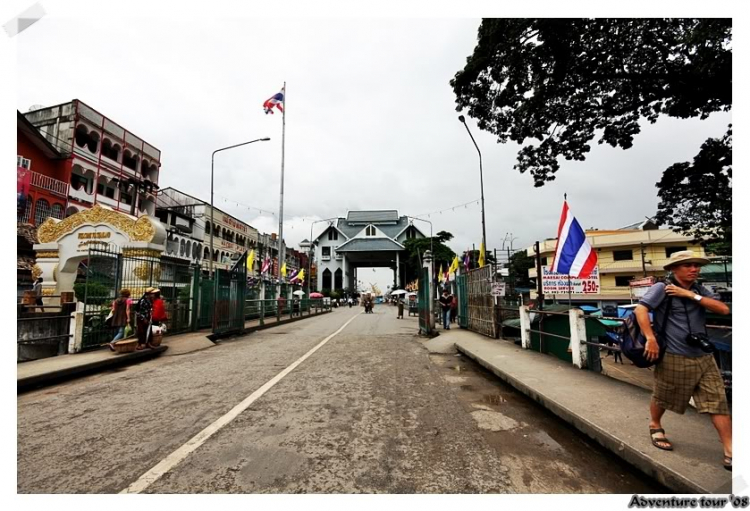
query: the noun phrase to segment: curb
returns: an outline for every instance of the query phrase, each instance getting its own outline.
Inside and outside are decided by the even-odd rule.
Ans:
[[[475,361],[493,373],[506,383],[533,400],[614,454],[671,490],[677,493],[689,493],[712,494],[716,490],[710,490],[688,479],[638,450],[631,447],[615,436],[605,431],[566,408],[540,394],[524,383],[514,378],[480,358],[468,349],[455,343],[457,350]]]
[[[143,361],[156,357],[167,350],[168,346],[160,346],[154,349],[139,351],[101,360],[78,366],[70,367],[51,372],[23,378],[17,380],[17,393],[30,390],[66,380],[94,373],[102,369],[120,366]]]

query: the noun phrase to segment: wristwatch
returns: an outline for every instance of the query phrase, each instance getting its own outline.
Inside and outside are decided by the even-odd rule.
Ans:
[[[693,299],[698,302],[700,302],[703,298],[703,296],[699,294],[694,294]]]

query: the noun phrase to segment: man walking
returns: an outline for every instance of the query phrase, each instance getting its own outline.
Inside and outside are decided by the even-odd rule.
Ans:
[[[674,450],[666,435],[661,421],[666,409],[683,415],[692,396],[699,413],[708,413],[723,445],[724,451],[723,467],[730,471],[732,467],[732,430],[731,419],[722,378],[712,353],[712,346],[707,338],[705,310],[724,315],[729,314],[729,307],[717,299],[717,295],[697,283],[701,267],[710,262],[706,258],[697,257],[691,250],[673,253],[664,269],[672,272],[672,279],[664,283],[656,283],[640,301],[635,310],[636,319],[646,339],[645,356],[650,361],[659,360],[659,347],[649,317],[649,312],[654,312],[654,323],[659,331],[663,331],[667,342],[662,361],[657,363],[654,373],[655,378],[650,410],[651,418],[649,428],[652,444],[659,449]]]
[[[34,283],[32,289],[35,299],[35,305],[41,307],[42,312],[44,312],[42,295],[43,296],[42,288],[43,278],[39,276]]]
[[[441,305],[443,322],[443,326],[445,330],[450,329],[450,315],[452,299],[449,290],[445,288],[442,295],[439,299]]]

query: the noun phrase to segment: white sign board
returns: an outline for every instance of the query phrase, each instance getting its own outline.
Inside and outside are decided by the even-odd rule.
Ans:
[[[494,283],[492,287],[491,295],[495,297],[505,296],[506,294],[506,287],[505,283]]]
[[[557,295],[569,293],[569,289],[572,294],[598,294],[600,290],[600,284],[599,269],[597,265],[589,276],[585,279],[576,278],[550,271],[548,267],[542,267],[542,290],[544,294],[555,294]]]

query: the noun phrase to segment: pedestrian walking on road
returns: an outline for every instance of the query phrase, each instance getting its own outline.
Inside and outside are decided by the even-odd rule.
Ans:
[[[452,323],[456,323],[458,305],[458,301],[456,295],[452,295],[451,307],[450,312],[450,322]]]
[[[452,299],[452,296],[447,288],[445,288],[442,295],[439,299],[441,306],[442,311],[443,327],[445,330],[450,329],[450,315]]]
[[[672,444],[667,438],[661,421],[666,409],[683,415],[692,396],[698,412],[709,414],[723,445],[724,452],[723,467],[728,470],[732,470],[732,423],[723,380],[713,355],[713,347],[707,336],[705,310],[724,315],[731,313],[729,307],[720,301],[718,296],[697,283],[701,267],[709,263],[708,259],[698,257],[691,251],[680,251],[671,255],[664,269],[672,272],[672,279],[654,284],[640,301],[635,310],[635,315],[641,330],[646,339],[645,356],[649,361],[659,361],[660,349],[648,313],[653,312],[655,325],[664,333],[666,347],[661,360],[656,364],[654,372],[655,380],[650,409],[651,418],[649,428],[652,444],[657,448],[670,451],[674,449]]]
[[[138,340],[136,350],[142,350],[146,348],[150,338],[151,323],[153,308],[152,300],[154,288],[149,287],[135,305],[136,321],[136,332]]]
[[[397,319],[403,319],[404,303],[403,298],[399,297],[398,299],[397,297],[397,304],[398,310]]]
[[[163,323],[167,321],[168,317],[166,310],[166,305],[160,294],[160,289],[154,288],[151,294],[153,308],[151,322],[151,327],[158,327],[164,327]],[[147,346],[153,349],[157,347],[148,342]],[[148,333],[151,337],[153,334],[153,330]],[[165,330],[162,328],[162,332]]]
[[[109,344],[110,351],[115,351],[114,344],[125,337],[125,329],[130,323],[130,309],[132,302],[130,298],[130,290],[123,288],[120,293],[120,297],[113,301],[111,308],[112,314],[112,319],[111,326],[116,330],[116,334]]]

